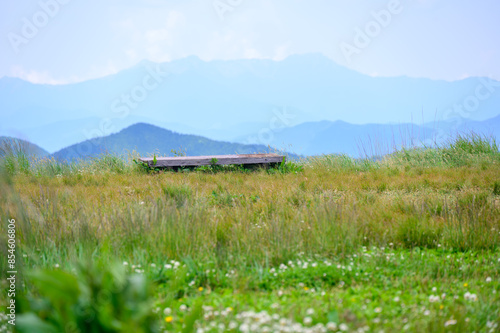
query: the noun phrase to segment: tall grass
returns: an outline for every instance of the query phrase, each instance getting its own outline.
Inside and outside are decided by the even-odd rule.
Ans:
[[[152,261],[188,257],[204,260],[224,261],[220,265],[278,262],[296,256],[299,252],[324,255],[345,255],[364,245],[393,243],[402,248],[444,246],[458,250],[478,250],[495,249],[499,244],[499,236],[488,231],[500,227],[499,206],[494,184],[499,181],[500,155],[496,143],[477,136],[461,137],[441,148],[402,150],[379,161],[353,159],[347,156],[327,156],[312,158],[305,162],[303,172],[288,174],[271,174],[261,169],[250,174],[225,172],[214,174],[196,172],[147,175],[136,170],[133,165],[115,156],[106,156],[74,164],[66,164],[51,160],[41,160],[14,178],[15,190],[20,195],[20,204],[3,203],[2,210],[23,220],[20,236],[26,251],[36,252],[51,262],[70,262],[83,256],[108,255],[121,259],[140,257]]]
[[[133,288],[144,290],[146,285],[122,274],[107,270],[116,262],[168,265],[175,259],[187,265],[181,270],[183,286],[175,287],[176,277],[167,277],[162,269],[147,273],[150,280],[174,290],[176,299],[183,297],[184,283],[193,275],[208,288],[258,289],[266,285],[263,277],[268,268],[302,258],[351,258],[363,248],[386,247],[411,253],[426,249],[476,253],[498,251],[500,247],[500,158],[497,142],[473,135],[457,139],[437,148],[403,149],[381,159],[356,159],[343,155],[328,155],[306,159],[299,163],[284,164],[272,172],[263,168],[241,173],[225,167],[215,172],[186,170],[182,172],[145,172],[129,159],[111,155],[66,164],[52,159],[31,159],[24,168],[22,149],[4,154],[0,162],[0,219],[16,218],[17,256],[26,255],[19,262],[20,275],[26,268],[49,268],[58,266],[66,270],[74,268],[77,262],[96,261],[106,273],[101,274],[91,267],[80,272],[79,287],[73,282],[70,303],[96,313],[102,308],[115,313],[111,318],[149,329],[151,301],[147,293],[136,295]],[[72,317],[78,328],[88,324],[113,325],[107,318],[85,322],[78,312],[65,312],[66,304],[51,296],[53,289],[44,285],[43,280],[74,279],[63,274],[37,272],[31,280],[42,279],[38,289],[27,287],[28,298],[26,308],[36,312],[39,295],[46,307],[36,313],[56,326],[61,325],[61,313]],[[89,288],[108,289],[114,278],[127,283],[103,302],[93,303],[85,292]],[[145,310],[133,321],[129,321],[133,313],[119,305],[125,298]],[[252,271],[256,278],[231,281],[225,275]],[[2,223],[0,247],[6,257],[7,234]],[[210,276],[202,267],[214,267],[223,274]],[[338,275],[336,282],[344,281],[345,277]],[[1,272],[7,272],[2,260]]]
[[[403,149],[393,154],[393,158],[398,162],[413,166],[419,165],[422,166],[442,166],[457,167],[467,165],[472,165],[480,163],[485,164],[492,162],[496,162],[500,161],[500,155],[498,143],[494,137],[488,137],[473,133],[462,135],[458,135],[454,138],[437,147],[428,147],[409,149]]]
[[[11,174],[18,172],[24,173],[28,173],[30,170],[30,161],[29,148],[27,142],[11,138],[5,138],[0,141],[0,160],[2,163],[5,170]]]

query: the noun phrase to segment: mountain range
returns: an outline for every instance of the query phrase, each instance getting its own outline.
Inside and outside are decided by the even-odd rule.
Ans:
[[[419,125],[410,123],[392,124],[369,124],[359,125],[338,121],[333,122],[329,121],[311,122],[304,123],[272,133],[272,140],[268,140],[268,144],[274,147],[302,155],[313,155],[337,153],[344,153],[355,157],[378,156],[388,154],[403,147],[426,146],[433,146],[441,144],[459,134],[463,135],[474,133],[493,138],[500,139],[500,116],[482,121],[469,121],[458,118],[453,121],[437,123],[427,123]],[[239,142],[252,143],[258,141],[256,136],[250,138],[246,136],[235,140]]]
[[[110,137],[135,124],[146,123],[178,133],[194,135],[209,140],[276,147],[306,155],[341,152],[359,156],[369,151],[381,153],[414,142],[428,142],[445,137],[451,133],[471,129],[498,135],[498,117],[500,113],[500,83],[486,78],[469,78],[453,82],[403,77],[371,77],[338,65],[326,57],[317,54],[293,55],[281,61],[259,59],[253,60],[203,61],[194,57],[159,64],[144,60],[133,67],[110,76],[74,84],[58,85],[35,84],[15,78],[4,77],[0,79],[0,135],[16,137],[35,143],[52,153],[60,151],[68,147],[97,138]],[[191,153],[198,152],[198,148],[191,146]],[[182,142],[172,138],[174,146]],[[92,143],[93,149],[104,149]],[[236,146],[232,146],[227,150],[234,151]]]
[[[189,156],[230,154],[240,154],[265,153],[271,151],[268,147],[261,145],[248,145],[211,140],[200,136],[181,134],[149,124],[138,123],[120,131],[120,132],[103,137],[89,140],[67,147],[59,151],[55,152],[52,156],[59,160],[68,161],[97,156],[104,153],[110,153],[118,155],[124,155],[131,153],[135,155],[146,156],[154,154],[161,156],[165,155],[169,156],[181,154]]]
[[[390,153],[399,148],[427,145],[432,146],[458,134],[478,133],[490,137],[500,138],[500,116],[481,122],[468,122],[461,124],[448,123],[444,126],[418,125],[411,124],[387,125],[376,124],[356,125],[338,121],[332,122],[326,121],[305,123],[278,131],[274,133],[273,141],[282,143],[273,147],[257,144],[234,143],[212,140],[201,136],[181,134],[151,124],[139,123],[126,128],[117,133],[81,142],[64,148],[51,154],[35,144],[6,137],[0,137],[0,154],[3,147],[17,145],[30,154],[40,157],[50,156],[65,161],[98,156],[103,153],[111,153],[124,156],[130,153],[135,155],[148,156],[153,154],[170,156],[178,154],[185,154],[189,156],[205,155],[259,153],[278,150],[287,154],[291,159],[301,156],[339,153],[343,153],[356,157],[368,157],[379,156]]]
[[[46,157],[50,155],[47,151],[37,145],[27,141],[14,138],[10,137],[0,136],[0,157],[11,154],[16,154],[20,152],[27,154],[28,156],[32,156],[40,158]]]
[[[381,124],[434,123],[443,124],[449,122],[453,110],[471,121],[482,121],[498,116],[500,112],[500,83],[486,78],[469,78],[453,82],[403,77],[371,77],[341,66],[324,56],[316,54],[293,55],[281,61],[263,59],[216,61],[206,62],[194,57],[159,64],[147,61],[143,61],[131,68],[106,77],[73,84],[59,85],[35,84],[15,78],[4,77],[0,79],[0,135],[14,136],[36,143],[53,153],[73,144],[97,137],[107,136],[137,123],[149,123],[180,133],[202,136],[215,140],[268,144],[281,144],[280,140],[293,135],[291,128],[306,123],[327,121],[334,128],[347,122],[354,125]],[[254,138],[263,133],[272,136],[277,142]],[[310,144],[293,139],[293,146],[305,147]],[[336,152],[333,145],[329,152]],[[304,152],[312,150],[304,147]],[[278,130],[284,128],[282,135]]]

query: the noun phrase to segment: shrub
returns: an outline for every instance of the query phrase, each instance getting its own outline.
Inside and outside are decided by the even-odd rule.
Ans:
[[[144,276],[126,274],[123,265],[115,265],[110,268],[99,267],[95,264],[80,265],[76,275],[59,270],[38,270],[31,272],[28,276],[28,281],[36,286],[38,293],[23,296],[20,303],[20,314],[17,319],[17,331],[22,332],[153,332],[159,331],[159,325],[152,311],[152,291]]]
[[[291,173],[295,173],[303,172],[303,166],[297,163],[290,161],[286,161],[285,157],[283,157],[283,161],[278,165],[278,167],[268,169],[268,173],[272,174],[277,173],[284,174]]]

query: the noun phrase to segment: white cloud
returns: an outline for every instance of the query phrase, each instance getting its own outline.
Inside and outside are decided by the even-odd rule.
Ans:
[[[144,59],[162,62],[195,55],[204,60],[254,58],[281,60],[292,54],[323,53],[341,64],[345,60],[338,46],[341,41],[352,39],[356,27],[371,19],[370,12],[385,7],[389,0],[378,0],[371,2],[332,0],[305,1],[301,0],[249,0],[241,2],[221,20],[212,5],[213,0],[109,0],[103,1],[93,0],[83,3],[75,2],[49,27],[27,46],[21,57],[5,52],[0,63],[0,75],[12,75],[37,82],[55,84],[104,76],[129,67]],[[500,49],[492,42],[497,19],[494,14],[500,7],[494,0],[485,0],[485,5],[479,6],[463,2],[459,4],[451,0],[418,0],[404,12],[405,17],[386,30],[387,34],[371,43],[369,48],[350,68],[365,73],[376,73],[382,76],[410,76],[454,79],[464,73],[478,76],[493,70],[498,78],[499,72],[495,63]],[[8,39],[0,40],[0,50],[9,48]],[[475,24],[467,25],[456,17],[468,18]],[[6,11],[0,4],[0,22]],[[13,20],[19,29],[22,16]],[[236,5],[237,1],[222,0]],[[15,65],[20,66],[15,70],[10,69]]]
[[[118,73],[121,69],[116,66],[111,62],[109,62],[104,66],[92,66],[85,76],[70,76],[63,78],[56,78],[51,75],[49,71],[26,70],[21,66],[13,66],[10,71],[9,76],[19,78],[26,81],[37,84],[59,85],[76,83],[98,78]]]
[[[54,78],[50,75],[48,71],[25,70],[25,69],[19,66],[15,66],[11,68],[10,76],[22,79],[29,82],[37,84],[52,84],[50,85],[64,84],[69,83],[65,80],[59,80]]]
[[[286,45],[281,45],[275,48],[273,59],[273,60],[278,61],[280,61],[286,58],[291,52],[289,51],[290,45],[291,44],[284,44]]]

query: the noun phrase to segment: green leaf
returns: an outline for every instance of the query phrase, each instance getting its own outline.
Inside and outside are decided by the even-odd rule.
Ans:
[[[335,310],[329,312],[327,317],[329,322],[339,323],[339,321],[338,312]]]
[[[195,332],[195,331],[194,327],[196,322],[202,315],[202,304],[203,304],[201,300],[198,300],[195,304],[194,306],[185,320],[185,325],[182,331],[184,333],[190,333]]]
[[[66,272],[57,270],[53,271],[43,270],[39,270],[29,274],[32,280],[32,281],[40,290],[42,294],[46,295],[49,299],[55,303],[67,302],[76,303],[77,300],[80,293],[78,282],[76,277]]]
[[[16,331],[22,333],[26,332],[27,333],[37,332],[38,333],[58,333],[57,329],[53,326],[43,321],[33,313],[28,313],[24,314],[16,316]]]

